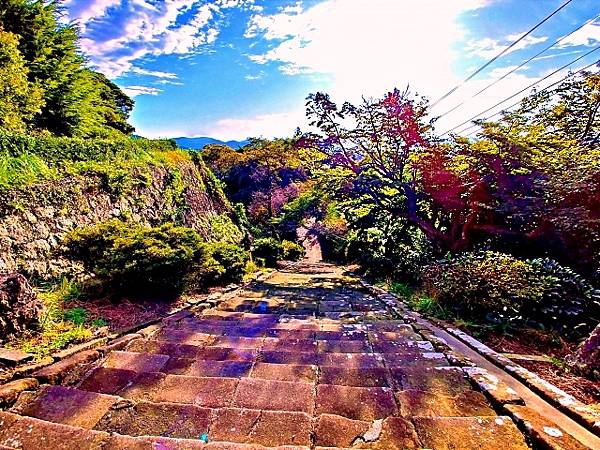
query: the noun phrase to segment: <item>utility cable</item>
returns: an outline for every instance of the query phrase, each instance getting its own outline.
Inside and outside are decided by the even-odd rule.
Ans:
[[[519,70],[532,61],[561,42],[565,39],[591,23],[595,22],[600,16],[599,14],[593,18],[588,20],[576,28],[566,35],[563,36],[527,60],[492,82],[467,99],[463,101],[451,109],[437,117],[438,120],[453,112],[468,101],[478,96],[510,75]]]
[[[600,64],[600,59],[590,64],[581,68],[575,72],[571,73],[563,78],[549,85],[537,92],[537,95],[547,91],[557,85],[558,85],[568,79],[571,78],[595,65]],[[522,102],[522,98],[516,102],[489,116],[480,120],[487,121],[493,117],[499,115],[516,106]],[[479,126],[478,122],[473,124],[473,125],[461,131],[463,133],[473,127]],[[474,134],[480,130],[475,130],[464,136],[468,137]],[[529,112],[532,108],[531,108],[524,112]]]
[[[430,106],[432,108],[445,99],[473,78],[484,70],[514,47],[525,38],[546,22],[574,0],[567,0],[567,1],[536,25],[520,37],[494,57],[470,75],[460,83],[454,87]]]
[[[515,97],[536,85],[568,67],[578,61],[600,49],[600,46],[596,46],[596,47],[582,55],[565,65],[559,68],[547,75],[541,79],[534,82],[529,85],[516,93],[504,99],[487,109],[469,119],[454,127],[441,134],[440,137],[445,135],[451,132],[476,119],[482,115],[490,111],[503,103]]]

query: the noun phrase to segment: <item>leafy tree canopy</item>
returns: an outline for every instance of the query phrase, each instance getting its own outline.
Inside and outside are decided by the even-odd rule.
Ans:
[[[58,22],[60,10],[57,2],[47,2],[39,0],[0,0],[0,29],[15,38],[4,37],[1,51],[13,55],[9,58],[16,69],[13,75],[17,86],[21,86],[19,94],[4,98],[4,107],[1,111],[0,123],[6,124],[21,121],[21,125],[2,125],[9,130],[47,132],[61,136],[92,137],[110,137],[120,133],[130,134],[135,130],[126,122],[134,104],[117,86],[102,75],[86,67],[84,58],[78,50],[78,30],[72,25],[63,25]],[[10,110],[22,110],[22,116],[18,121]],[[27,79],[29,86],[15,79],[24,75]]]

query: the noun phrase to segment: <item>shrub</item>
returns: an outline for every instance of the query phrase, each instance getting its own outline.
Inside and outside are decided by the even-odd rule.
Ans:
[[[486,319],[490,321],[513,321],[522,318],[522,312],[526,306],[530,308],[541,302],[548,280],[536,273],[531,265],[508,255],[492,252],[482,252],[480,253],[467,253],[429,266],[424,270],[423,277],[424,289],[446,309],[452,310],[460,316],[479,320]]]
[[[538,259],[530,261],[519,260],[509,255],[491,252],[469,253],[427,266],[423,276],[424,289],[430,295],[445,309],[454,311],[459,317],[496,322],[516,322],[540,328],[552,328],[571,338],[578,338],[590,332],[598,322],[600,317],[600,293],[578,274],[550,259]]]
[[[300,245],[291,241],[283,240],[282,244],[282,259],[290,261],[296,261],[304,257],[305,253],[305,249]]]
[[[281,242],[274,238],[261,238],[255,240],[253,244],[253,256],[263,260],[266,267],[275,267],[278,260],[282,258],[283,254],[283,250]]]
[[[575,337],[585,336],[595,327],[600,320],[600,292],[596,289],[584,278],[569,268],[562,266],[554,260],[546,258],[528,261],[534,270],[547,281],[541,302],[525,312],[527,318],[540,326],[549,326],[568,336]]]
[[[184,276],[189,273],[203,248],[201,239],[195,231],[189,228],[167,224],[152,228],[138,224],[111,220],[88,228],[76,229],[67,235],[65,242],[69,254],[83,262],[87,269],[96,274],[105,286],[114,291],[141,294],[153,294],[180,293],[184,286]]]
[[[195,286],[230,282],[238,280],[244,275],[246,266],[249,260],[249,254],[237,244],[220,243],[208,243],[203,246],[200,258],[196,268],[191,275],[190,285]]]
[[[351,233],[347,239],[346,254],[348,260],[358,263],[369,275],[373,275],[378,278],[387,277],[410,284],[417,284],[420,280],[420,276],[424,267],[431,262],[433,253],[431,245],[423,233],[416,230],[411,230],[405,233],[395,232],[390,234],[373,227],[358,233]]]

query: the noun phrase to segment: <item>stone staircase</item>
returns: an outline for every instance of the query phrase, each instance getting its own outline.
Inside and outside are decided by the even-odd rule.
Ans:
[[[215,308],[166,323],[147,338],[134,339],[123,351],[113,351],[75,386],[42,385],[35,393],[23,393],[10,412],[0,412],[0,449],[132,449],[315,449],[369,448],[374,449],[528,449],[523,437],[510,419],[496,414],[482,393],[474,389],[460,367],[455,367],[411,326],[390,316],[384,304],[345,279],[337,268],[313,265],[287,272],[277,272],[264,283],[255,283]]]

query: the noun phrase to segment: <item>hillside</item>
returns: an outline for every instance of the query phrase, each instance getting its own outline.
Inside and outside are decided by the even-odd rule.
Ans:
[[[250,142],[247,140],[240,141],[232,140],[228,141],[224,141],[209,137],[178,137],[173,139],[177,144],[180,148],[187,149],[201,150],[205,146],[211,144],[215,144],[226,145],[235,149],[241,148]]]

